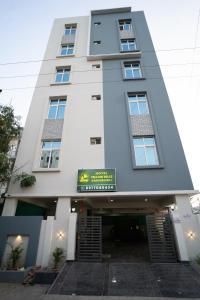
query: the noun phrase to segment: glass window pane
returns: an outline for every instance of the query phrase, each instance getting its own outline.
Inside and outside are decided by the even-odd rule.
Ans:
[[[57,168],[58,166],[59,156],[59,152],[61,151],[57,150],[52,150],[50,163],[49,167],[52,168]]]
[[[71,54],[73,54],[73,48],[69,48],[68,51],[68,55]]]
[[[141,94],[139,95],[138,96],[138,100],[141,101],[147,101],[146,96],[147,95]]]
[[[58,102],[58,100],[51,100],[50,103],[52,105],[59,103]]]
[[[140,112],[141,115],[145,115],[149,114],[148,107],[148,106],[146,102],[139,102],[139,106]]]
[[[148,147],[147,149],[146,147],[146,151],[147,163],[149,165],[158,165],[158,163],[156,151],[155,147]]]
[[[122,51],[129,51],[128,44],[124,44],[126,43],[122,44]]]
[[[66,55],[66,48],[62,48],[61,51],[61,55]]]
[[[71,32],[72,35],[76,33],[76,29],[72,29]]]
[[[52,149],[59,149],[60,147],[61,142],[59,141],[52,141]]]
[[[57,117],[57,119],[64,119],[64,115],[65,107],[64,105],[60,105],[58,108]]]
[[[136,46],[135,43],[131,43],[130,45],[129,43],[129,50],[131,51],[136,50]]]
[[[59,103],[62,104],[66,104],[66,100],[64,99],[60,99]]]
[[[61,73],[57,73],[56,76],[56,77],[55,81],[58,82],[62,82],[62,74]]]
[[[40,167],[43,168],[48,168],[49,159],[50,155],[50,151],[42,151],[41,159],[40,163]]]
[[[130,69],[125,69],[125,78],[133,78],[132,70]]]
[[[50,149],[51,147],[51,142],[49,141],[44,141],[42,144],[42,149]]]
[[[141,76],[140,70],[138,69],[133,69],[134,78],[140,78]]]
[[[128,24],[124,24],[124,30],[129,30],[130,29],[130,25]]]
[[[139,112],[137,103],[133,102],[131,102],[129,103],[130,115],[139,115]]]
[[[143,145],[144,143],[143,144],[143,139],[141,138],[133,138],[133,141],[134,145]]]
[[[138,166],[142,166],[146,165],[146,161],[144,148],[142,147],[135,147],[135,151],[136,165]]]
[[[49,110],[48,119],[55,119],[56,118],[56,114],[57,106],[50,106]]]
[[[150,137],[151,138],[146,138],[144,139],[145,143],[145,145],[155,145],[155,139]]]
[[[68,82],[69,80],[69,73],[67,72],[68,73],[64,73],[63,78],[62,82],[63,81],[64,82]]]

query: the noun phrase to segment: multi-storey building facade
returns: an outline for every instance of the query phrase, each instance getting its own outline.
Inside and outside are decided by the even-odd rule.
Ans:
[[[6,237],[12,235],[28,236],[26,261],[26,265],[37,264],[45,266],[49,264],[52,251],[57,247],[62,247],[66,252],[66,260],[76,260],[76,244],[77,216],[103,216],[103,236],[108,228],[111,232],[114,225],[113,217],[122,217],[123,224],[132,217],[132,222],[137,230],[147,232],[150,251],[153,251],[153,242],[150,237],[153,221],[159,237],[166,224],[166,218],[162,216],[162,230],[156,223],[156,216],[161,214],[165,216],[170,214],[173,226],[176,253],[179,260],[189,260],[198,254],[200,242],[198,235],[199,225],[190,208],[189,196],[195,193],[165,86],[143,12],[131,12],[130,8],[113,9],[92,11],[90,16],[56,19],[54,23],[34,93],[17,157],[16,166],[22,166],[23,171],[35,175],[36,181],[34,186],[22,189],[18,183],[11,183],[0,220],[5,226],[0,231],[3,240],[0,251],[2,256],[5,245]],[[86,169],[87,175],[93,170],[93,182],[87,185],[88,175],[84,178]],[[116,171],[116,188],[110,180]],[[77,180],[78,170],[81,177],[78,180],[84,187],[77,187]],[[139,225],[144,219],[143,228]]]

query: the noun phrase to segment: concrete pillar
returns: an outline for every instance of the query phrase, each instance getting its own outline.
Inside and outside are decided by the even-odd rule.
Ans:
[[[176,211],[177,215],[179,218],[182,229],[183,234],[183,238],[185,241],[186,246],[189,258],[189,260],[192,260],[196,258],[196,256],[200,254],[200,243],[199,226],[197,216],[193,214],[190,202],[190,199],[188,195],[182,194],[184,195],[176,195],[175,197],[176,207]],[[179,234],[180,235],[180,231]],[[179,237],[180,240],[180,236]]]
[[[70,214],[68,230],[67,248],[67,260],[75,260],[76,241],[76,235],[77,217],[77,213],[72,213]]]
[[[62,222],[60,223],[65,222],[66,222],[66,221],[69,217],[70,212],[71,214],[71,199],[69,198],[59,198],[57,202],[56,210],[56,214],[55,216],[57,221]]]
[[[189,261],[189,258],[187,249],[186,242],[182,226],[179,215],[178,215],[177,211],[171,211],[171,214],[175,236],[176,247],[178,252],[178,257],[180,261]]]
[[[15,216],[16,211],[17,207],[18,200],[14,198],[8,198],[7,200],[6,198],[4,205],[2,213],[2,216]]]
[[[42,267],[46,267],[48,266],[51,259],[51,247],[53,235],[54,219],[54,217],[50,216],[48,216],[46,221],[45,232],[43,245],[43,249],[41,259],[41,265]]]

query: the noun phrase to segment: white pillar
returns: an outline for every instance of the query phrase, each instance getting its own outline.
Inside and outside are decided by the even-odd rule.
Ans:
[[[179,217],[182,228],[183,234],[183,238],[185,241],[186,246],[189,258],[189,260],[191,260],[195,259],[198,254],[199,256],[200,250],[200,243],[199,226],[197,216],[193,214],[190,202],[190,199],[188,195],[182,194],[184,195],[177,195],[175,196],[176,208],[176,212]]]
[[[48,266],[51,259],[51,247],[53,235],[54,219],[54,217],[52,216],[48,216],[46,221],[45,232],[44,240],[43,245],[43,251],[42,255],[41,264],[42,267],[46,267]]]
[[[171,211],[171,213],[173,225],[174,230],[175,234],[175,240],[178,253],[178,257],[180,261],[189,261],[189,258],[187,249],[186,242],[182,226],[179,215],[178,215],[177,211]]]
[[[8,198],[7,200],[6,198],[4,205],[2,213],[2,216],[15,216],[16,211],[17,207],[18,200],[14,198]]]
[[[68,230],[67,248],[67,260],[75,260],[76,241],[76,235],[77,217],[77,213],[72,213],[70,214]]]
[[[57,202],[56,210],[56,214],[55,216],[57,221],[62,222],[67,222],[65,221],[69,218],[69,214],[71,213],[71,199],[69,198],[59,198]]]

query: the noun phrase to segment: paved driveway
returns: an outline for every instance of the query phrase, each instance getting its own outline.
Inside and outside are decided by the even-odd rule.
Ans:
[[[129,296],[152,297],[166,297],[189,298],[196,298],[200,299],[200,275],[194,271],[189,264],[171,263],[159,263],[155,264],[147,263],[87,263],[75,262],[70,264],[66,264],[65,268],[55,284],[49,291],[51,294],[70,295],[77,295],[116,296]]]

